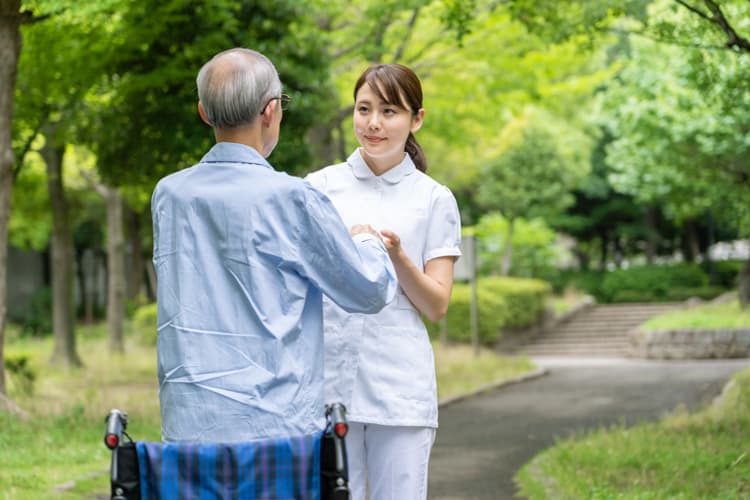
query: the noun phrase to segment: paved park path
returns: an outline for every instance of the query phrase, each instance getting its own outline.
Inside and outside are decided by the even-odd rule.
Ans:
[[[584,430],[617,423],[631,424],[654,420],[682,404],[692,410],[706,405],[719,395],[725,383],[733,373],[747,366],[750,360],[653,361],[610,358],[535,358],[536,363],[547,370],[546,374],[534,379],[506,386],[440,407],[440,425],[431,458],[429,485],[429,499],[434,500],[512,499],[517,498],[513,477],[520,468],[540,451],[554,444],[556,438],[568,436]]]

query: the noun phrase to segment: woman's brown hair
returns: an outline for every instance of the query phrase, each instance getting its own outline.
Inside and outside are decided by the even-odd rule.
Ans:
[[[405,66],[398,64],[376,64],[369,67],[364,71],[357,81],[354,88],[354,99],[356,100],[357,92],[366,82],[382,101],[392,105],[396,105],[408,109],[414,117],[422,107],[422,90],[420,80],[412,70]],[[423,172],[427,171],[427,161],[423,150],[412,133],[409,134],[404,150],[410,155],[417,169]]]

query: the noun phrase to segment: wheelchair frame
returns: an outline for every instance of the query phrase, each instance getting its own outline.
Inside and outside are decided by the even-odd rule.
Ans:
[[[128,414],[117,409],[112,409],[105,419],[104,443],[112,452],[110,476],[111,500],[141,500],[140,476],[137,453],[135,443],[127,432]],[[336,403],[325,406],[326,425],[321,444],[321,500],[350,500],[345,437],[348,431],[348,425],[345,414],[346,410],[343,404]]]

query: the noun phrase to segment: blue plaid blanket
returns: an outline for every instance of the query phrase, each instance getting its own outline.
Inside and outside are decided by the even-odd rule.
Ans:
[[[136,442],[140,473],[141,499],[177,500],[190,499],[238,499],[319,500],[321,491],[320,476],[320,453],[322,434],[309,436],[235,444],[188,444]]]

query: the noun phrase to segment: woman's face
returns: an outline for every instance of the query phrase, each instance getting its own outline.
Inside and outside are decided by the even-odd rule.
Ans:
[[[421,126],[424,113],[421,109],[417,115],[412,115],[411,111],[399,105],[384,103],[366,82],[357,92],[355,102],[353,119],[355,135],[362,148],[365,159],[373,160],[379,165],[387,167],[395,166],[403,160],[406,142],[410,132],[416,132]]]

